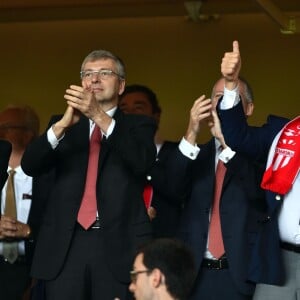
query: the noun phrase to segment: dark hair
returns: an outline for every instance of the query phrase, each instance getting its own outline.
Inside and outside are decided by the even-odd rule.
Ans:
[[[157,96],[156,95],[151,89],[146,86],[138,84],[133,84],[125,87],[124,91],[120,96],[120,100],[126,95],[130,93],[139,92],[143,93],[147,96],[148,100],[151,105],[153,114],[158,113],[160,114],[161,112],[161,108],[158,102]]]
[[[195,279],[196,273],[195,268],[194,259],[190,251],[186,248],[184,244],[177,240],[166,238],[160,238],[152,241],[143,246],[138,250],[138,254],[143,254],[143,263],[147,269],[151,270],[158,269],[165,275],[165,284],[168,291],[175,299],[185,300],[189,295]]]

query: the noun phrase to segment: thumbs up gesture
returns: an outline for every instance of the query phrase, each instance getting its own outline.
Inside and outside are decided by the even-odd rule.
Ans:
[[[241,68],[241,60],[238,41],[234,41],[233,43],[233,47],[232,52],[226,52],[223,57],[221,65],[221,72],[225,80],[225,84],[227,88],[231,89],[235,88],[238,82],[239,73]]]

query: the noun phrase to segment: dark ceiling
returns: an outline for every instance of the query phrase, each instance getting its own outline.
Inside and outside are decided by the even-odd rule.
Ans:
[[[36,21],[47,20],[82,19],[116,18],[125,17],[144,17],[167,16],[186,16],[187,12],[184,3],[187,1],[179,0],[84,0],[1,0],[0,5],[0,22]],[[300,12],[300,0],[202,0],[201,14],[231,14],[254,13],[264,12],[260,2],[273,5],[283,13],[291,13]]]

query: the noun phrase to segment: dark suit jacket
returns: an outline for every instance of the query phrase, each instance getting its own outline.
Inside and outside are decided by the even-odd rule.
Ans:
[[[241,156],[237,154],[226,165],[227,170],[224,180],[220,205],[220,214],[222,231],[226,255],[229,262],[229,270],[237,289],[244,294],[252,294],[254,286],[246,282],[247,276],[247,268],[253,243],[259,227],[260,212],[256,208],[256,202],[261,200],[257,182],[259,179],[256,168]],[[170,159],[169,175],[172,180],[172,185],[175,190],[184,197],[186,197],[187,201],[183,211],[179,234],[181,239],[190,247],[194,254],[197,269],[200,270],[207,244],[210,210],[212,203],[214,190],[215,170],[215,141],[213,139],[208,143],[201,146],[201,150],[196,160],[192,160],[183,155],[178,149]]]
[[[171,152],[175,150],[178,146],[178,142],[165,141],[157,155],[156,161],[154,165],[151,169],[148,178],[152,178],[148,181],[153,187],[153,192],[152,205],[156,211],[156,217],[152,221],[154,237],[156,238],[167,237],[175,237],[177,233],[182,207],[182,203],[180,197],[177,195],[172,195],[167,191],[166,186],[167,177],[166,170],[166,162],[169,157]]]
[[[254,249],[249,272],[249,279],[255,282],[270,284],[275,285],[279,285],[284,283],[285,275],[282,262],[278,224],[278,215],[283,198],[281,195],[277,195],[267,190],[266,195],[268,214],[263,223],[262,228],[259,233]],[[274,138],[289,120],[285,118],[273,116],[268,116],[267,123],[260,127],[254,127],[248,126],[244,116],[241,103],[235,107],[228,110],[220,110],[219,114],[222,124],[223,133],[227,142],[232,148],[245,154],[256,160],[266,161],[269,150]]]
[[[0,140],[0,191],[1,191],[5,183],[8,176],[7,170],[8,166],[8,162],[10,157],[12,147],[10,143],[8,141],[4,140]]]
[[[123,282],[129,282],[129,272],[132,262],[134,252],[137,245],[151,238],[151,226],[143,202],[142,193],[145,174],[155,159],[156,151],[153,141],[156,128],[153,119],[140,116],[124,115],[121,111],[117,110],[114,116],[116,124],[112,134],[107,138],[102,138],[98,171],[99,175],[97,181],[97,198],[102,232],[106,237],[106,260],[109,264],[116,278]],[[23,170],[31,176],[38,176],[50,170],[55,170],[55,179],[46,208],[39,234],[32,265],[32,275],[37,278],[49,280],[55,278],[61,269],[66,258],[75,226],[84,188],[87,169],[89,144],[89,122],[87,118],[81,117],[80,121],[68,130],[56,149],[53,150],[47,140],[46,132],[39,138],[29,145],[23,156],[22,163]],[[50,125],[61,117],[51,119]]]
[[[28,265],[31,265],[32,260],[37,239],[41,223],[42,223],[43,217],[51,189],[53,186],[54,172],[49,172],[37,177],[33,177],[32,196],[32,202],[28,218],[28,222],[27,222],[31,229],[31,233],[30,238],[25,240],[25,249],[26,261]]]

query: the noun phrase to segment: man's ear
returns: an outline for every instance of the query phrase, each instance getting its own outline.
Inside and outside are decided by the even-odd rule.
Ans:
[[[118,94],[120,95],[124,92],[125,86],[126,84],[125,79],[120,79],[120,83],[119,90]]]
[[[247,117],[251,116],[253,114],[254,108],[254,104],[252,103],[247,103],[245,114]]]
[[[157,112],[158,113],[153,114],[153,116],[156,122],[157,122],[157,126],[159,126],[160,122],[160,119],[161,113]]]
[[[155,270],[154,268],[150,275],[151,277],[152,283],[154,288],[157,288],[161,285],[159,284],[164,284],[165,279],[163,274],[159,269],[155,268]]]

